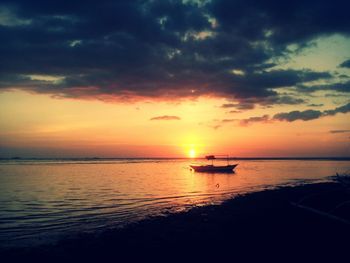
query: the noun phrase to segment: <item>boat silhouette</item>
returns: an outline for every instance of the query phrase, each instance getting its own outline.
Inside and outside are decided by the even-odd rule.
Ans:
[[[223,165],[219,166],[214,165],[213,162],[216,158],[217,160],[216,156],[213,155],[209,155],[204,157],[207,159],[212,161],[212,164],[206,165],[190,165],[191,168],[196,172],[216,173],[233,173],[235,168],[238,164],[229,165],[229,156],[227,155],[216,155],[219,156],[226,156],[227,160],[227,165]]]

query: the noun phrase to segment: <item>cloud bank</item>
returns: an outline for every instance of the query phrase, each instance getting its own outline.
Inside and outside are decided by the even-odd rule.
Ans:
[[[279,1],[242,0],[230,1],[219,0],[205,1],[142,0],[128,1],[103,0],[99,1],[49,1],[3,0],[0,4],[0,57],[0,89],[21,89],[62,98],[95,99],[107,101],[122,101],[148,99],[154,100],[161,99],[175,100],[185,98],[196,98],[202,96],[220,97],[237,101],[240,108],[251,108],[258,104],[267,106],[277,104],[303,104],[304,100],[296,96],[281,96],[277,91],[282,88],[299,86],[299,92],[311,92],[321,89],[339,90],[349,92],[349,83],[339,83],[330,87],[326,85],[315,86],[310,89],[303,88],[307,82],[334,78],[331,72],[316,72],[311,70],[275,69],[277,58],[292,56],[296,52],[287,48],[293,45],[299,50],[308,46],[310,41],[319,37],[337,34],[349,36],[350,22],[348,18],[349,2],[340,0],[324,1],[291,1],[283,4]],[[346,60],[341,67],[349,67]]]

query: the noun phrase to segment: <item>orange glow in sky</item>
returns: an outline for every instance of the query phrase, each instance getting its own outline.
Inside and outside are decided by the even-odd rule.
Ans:
[[[0,150],[3,156],[77,157],[202,157],[206,154],[228,154],[235,157],[283,156],[343,156],[349,154],[349,133],[332,133],[333,130],[349,130],[348,114],[339,114],[310,121],[283,122],[285,121],[261,122],[243,125],[237,120],[267,114],[271,116],[277,112],[294,110],[292,105],[268,109],[258,108],[238,113],[231,113],[220,107],[226,101],[222,99],[206,98],[178,103],[160,102],[143,102],[127,104],[67,99],[56,99],[46,95],[29,94],[23,91],[0,92],[0,139]],[[164,116],[156,120],[150,120],[157,116]]]

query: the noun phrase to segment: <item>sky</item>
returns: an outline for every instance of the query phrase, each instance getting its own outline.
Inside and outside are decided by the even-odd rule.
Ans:
[[[321,1],[233,0],[145,0],[126,1],[99,0],[54,1],[1,0],[0,8],[0,157],[190,157],[208,154],[228,154],[234,157],[350,157],[350,21],[348,14],[350,3],[344,0]]]

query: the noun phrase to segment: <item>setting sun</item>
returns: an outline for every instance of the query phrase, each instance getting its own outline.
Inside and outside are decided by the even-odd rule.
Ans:
[[[188,153],[189,157],[191,158],[195,158],[196,156],[196,151],[194,149],[190,149]]]

